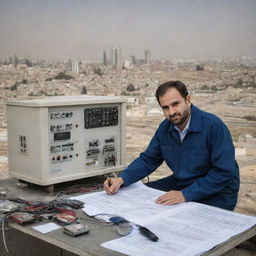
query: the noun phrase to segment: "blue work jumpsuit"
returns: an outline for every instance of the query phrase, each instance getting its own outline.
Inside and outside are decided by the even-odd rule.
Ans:
[[[229,210],[233,210],[236,206],[239,187],[239,169],[235,157],[234,148],[229,130],[221,120],[213,114],[205,112],[193,105],[191,107],[191,118],[188,132],[182,142],[177,131],[169,120],[165,119],[159,126],[145,152],[141,153],[139,157],[132,162],[120,175],[124,181],[124,186],[127,186],[149,175],[155,170],[165,161],[168,166],[173,172],[173,174],[160,180],[149,183],[149,186],[155,188],[165,191],[178,190],[182,191],[186,201],[194,201]]]

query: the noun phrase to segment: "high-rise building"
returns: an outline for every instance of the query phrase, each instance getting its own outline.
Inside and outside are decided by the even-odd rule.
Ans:
[[[14,63],[12,55],[10,58],[9,56],[9,64],[13,64]]]
[[[16,66],[17,68],[18,63],[19,65],[19,60],[16,54],[14,57],[14,63],[13,63],[15,68]]]
[[[105,50],[103,52],[103,65],[108,65],[107,54]]]
[[[108,63],[112,66],[116,66],[115,65],[114,59],[115,61],[114,54],[114,49],[110,49],[110,63]]]
[[[150,64],[151,62],[151,51],[147,49],[146,51],[145,49],[145,64]]]
[[[121,68],[123,64],[122,61],[123,63],[122,58],[122,51],[119,47],[118,49],[115,49],[114,54],[114,58],[115,56],[114,61],[115,66],[114,64],[114,66],[118,68]]]
[[[109,54],[109,59],[107,58],[107,54],[105,50],[104,49],[103,56],[103,64],[106,65],[110,65],[114,67],[121,68],[123,66],[123,62],[122,51],[120,48],[116,48],[114,49],[110,49]]]
[[[134,56],[130,56],[130,61],[132,65],[136,65],[137,63],[136,57]]]
[[[80,61],[78,60],[72,60],[70,61],[71,65],[71,71],[78,74],[80,69]]]

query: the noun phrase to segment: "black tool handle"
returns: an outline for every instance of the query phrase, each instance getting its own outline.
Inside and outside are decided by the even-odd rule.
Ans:
[[[159,239],[155,234],[145,227],[138,225],[137,225],[139,230],[142,235],[146,237],[152,241],[156,242]]]

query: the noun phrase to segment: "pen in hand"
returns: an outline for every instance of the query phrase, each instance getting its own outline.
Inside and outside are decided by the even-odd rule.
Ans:
[[[105,191],[109,194],[114,194],[118,192],[120,188],[120,187],[124,182],[122,178],[120,177],[107,177],[104,183],[104,187]]]
[[[107,177],[107,182],[109,191],[112,193],[112,190],[111,192],[110,188],[112,184],[111,178],[109,177]]]
[[[108,184],[109,188],[112,184],[111,179],[110,177],[107,177]]]

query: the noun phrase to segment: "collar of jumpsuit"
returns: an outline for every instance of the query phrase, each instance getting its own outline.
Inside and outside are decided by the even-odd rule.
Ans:
[[[190,124],[191,116],[191,114],[186,125],[184,129],[182,131],[178,126],[174,125],[174,128],[178,131],[181,142],[183,141],[185,137],[188,132]]]

